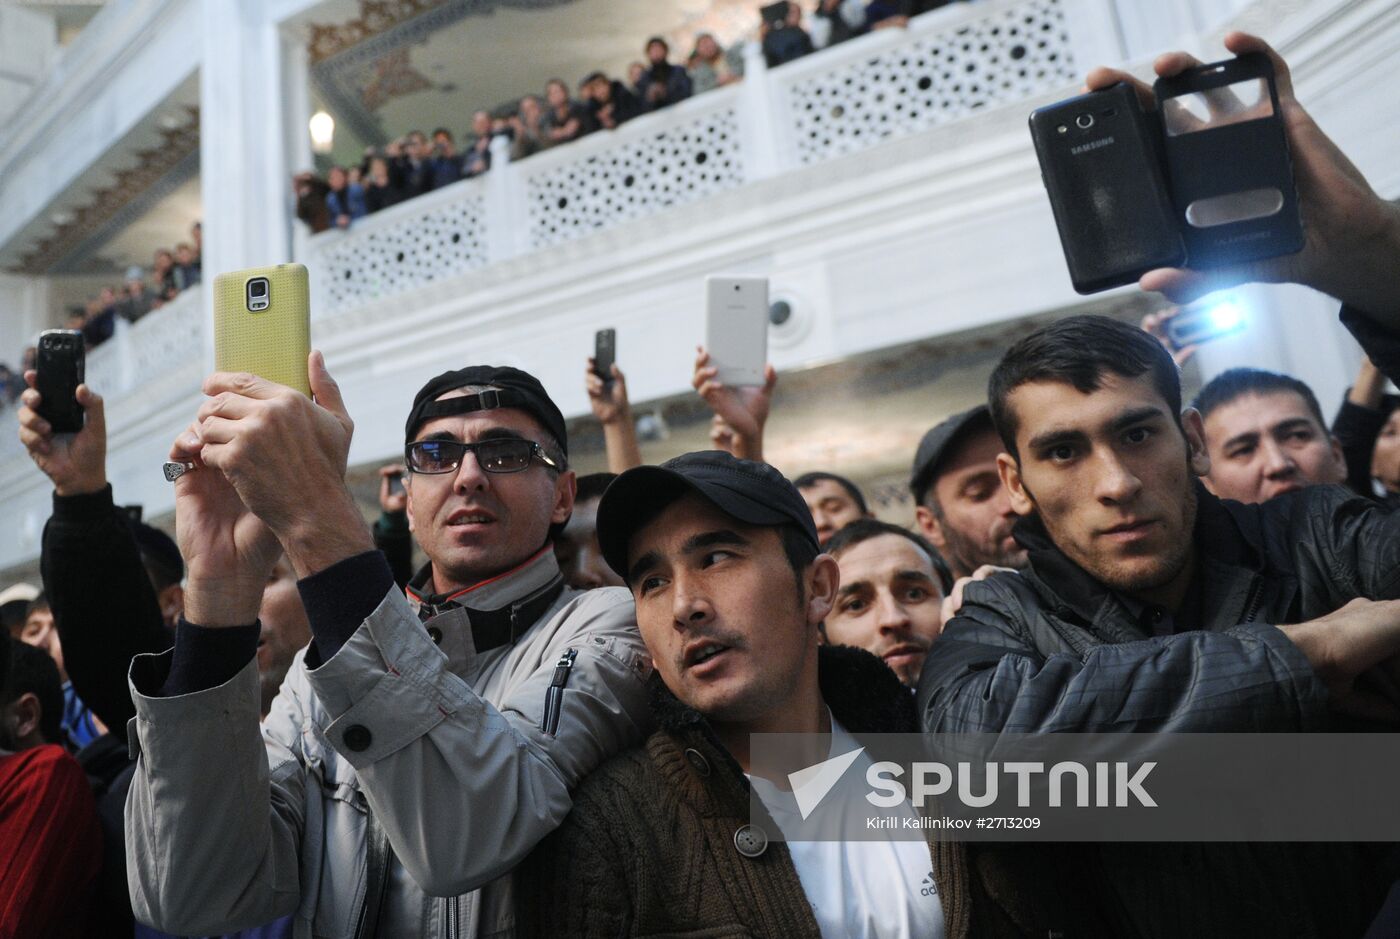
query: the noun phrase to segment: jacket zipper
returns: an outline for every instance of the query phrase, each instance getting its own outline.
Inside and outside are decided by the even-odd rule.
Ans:
[[[556,664],[551,683],[547,691],[545,707],[540,729],[551,737],[556,733],[561,715],[564,689],[577,655],[577,650],[569,647],[562,655]]]
[[[1250,592],[1247,599],[1246,608],[1242,623],[1252,623],[1257,613],[1262,600],[1262,586],[1257,578],[1251,585]]]
[[[447,939],[456,939],[459,935],[459,925],[458,921],[459,911],[459,897],[449,897],[446,902],[446,933]]]

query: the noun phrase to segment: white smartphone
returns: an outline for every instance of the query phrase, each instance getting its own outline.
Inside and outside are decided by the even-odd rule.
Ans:
[[[767,341],[769,317],[768,279],[760,277],[718,277],[707,277],[706,349],[710,352],[711,364],[718,368],[717,379],[724,384],[733,386],[762,385],[767,358]]]

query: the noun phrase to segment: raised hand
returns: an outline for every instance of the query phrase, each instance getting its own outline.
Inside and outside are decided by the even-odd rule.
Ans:
[[[275,532],[300,578],[373,547],[372,538],[344,481],[353,426],[338,388],[318,351],[309,357],[309,378],[315,401],[281,385],[244,373],[215,373],[205,380],[204,392],[211,396],[197,415],[200,461],[225,476],[246,506]]]
[[[106,440],[104,400],[85,384],[79,385],[76,391],[76,399],[85,412],[84,427],[75,434],[54,434],[48,422],[36,413],[42,397],[35,387],[37,373],[30,369],[23,374],[28,387],[20,396],[21,406],[17,412],[20,440],[40,470],[50,478],[58,495],[67,496],[96,493],[108,485],[105,470]]]
[[[697,350],[691,385],[710,407],[714,414],[721,418],[733,432],[743,439],[751,453],[761,453],[763,431],[770,412],[772,395],[777,379],[777,372],[771,364],[765,366],[764,385],[734,387],[725,385],[718,380],[718,368],[710,364],[710,354],[701,345]],[[761,456],[750,455],[748,459],[761,459]]]
[[[381,467],[378,471],[380,481],[378,494],[379,502],[382,511],[389,514],[406,512],[407,494],[401,486],[396,492],[391,485],[393,478],[404,476],[405,470],[404,465],[395,463]]]
[[[631,422],[632,414],[626,384],[625,376],[615,362],[610,368],[611,379],[606,381],[595,373],[596,363],[594,357],[589,357],[585,374],[585,383],[591,409],[596,419],[602,424],[607,425],[623,421]]]
[[[1169,335],[1168,328],[1170,321],[1181,313],[1181,307],[1172,306],[1165,309],[1145,315],[1140,324],[1141,328],[1158,340],[1161,345],[1169,352],[1179,368],[1184,366],[1193,356],[1200,346],[1191,343],[1179,349],[1174,348]]]

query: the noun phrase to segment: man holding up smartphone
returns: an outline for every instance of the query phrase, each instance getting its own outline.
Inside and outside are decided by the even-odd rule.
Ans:
[[[397,588],[344,481],[352,424],[320,353],[311,354],[308,373],[315,400],[251,375],[216,373],[204,382],[209,398],[170,456],[196,465],[176,481],[177,535],[188,566],[185,612],[172,654],[137,657],[131,675],[140,761],[126,818],[133,904],[139,919],[178,934],[213,934],[295,913],[296,935],[496,935],[512,930],[509,872],[569,812],[574,785],[604,758],[640,740],[647,729],[645,680],[649,670],[628,593],[613,587],[581,593],[564,587],[549,543],[573,510],[574,487],[562,415],[535,378],[514,368],[473,367],[437,376],[418,392],[406,428],[407,516],[429,563],[403,594]],[[282,549],[295,570],[314,639],[293,667],[259,734],[254,657],[261,586]]]
[[[918,692],[925,730],[932,733],[1311,732],[1396,723],[1398,702],[1380,693],[1400,672],[1400,516],[1336,487],[1312,487],[1251,506],[1215,499],[1196,480],[1211,469],[1200,413],[1181,409],[1179,373],[1168,352],[1142,331],[1105,317],[1077,316],[1055,322],[1013,345],[992,375],[988,398],[1005,449],[996,457],[1000,478],[1018,515],[1017,541],[1029,549],[1029,566],[1019,576],[1000,572],[965,587],[962,606],[928,654]],[[1394,878],[1382,862],[1387,846],[1220,844],[1206,845],[1086,844],[1073,849],[1044,845],[1043,868],[1084,871],[1082,896],[1115,916],[1114,935],[1362,935]],[[1210,272],[1158,268],[1143,275],[1139,285],[1182,300],[1249,280],[1296,281],[1343,300],[1342,318],[1380,368],[1394,375],[1400,360],[1400,208],[1381,199],[1297,103],[1284,61],[1260,39],[1236,31],[1224,43],[1237,56],[1259,51],[1272,58],[1308,239],[1299,254]],[[1124,73],[1100,68],[1088,76],[1091,88],[1124,80],[1144,99],[1151,91]],[[1182,52],[1157,59],[1158,75],[1174,75],[1198,63]],[[1026,896],[1025,909],[1047,908],[1058,896]],[[1044,923],[1027,921],[1022,931],[1044,934]],[[1014,854],[987,846],[986,852],[1012,862]],[[1050,893],[1029,877],[1028,891]]]

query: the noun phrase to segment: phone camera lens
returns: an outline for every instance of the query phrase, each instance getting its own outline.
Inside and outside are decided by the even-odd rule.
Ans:
[[[739,292],[741,288],[740,284],[735,284],[733,288],[735,292]]]
[[[1094,118],[1092,114],[1085,113],[1078,116],[1075,122],[1080,129],[1086,130],[1093,126],[1094,122]]]
[[[250,292],[253,297],[262,297],[266,296],[268,286],[266,281],[253,281],[250,286]]]

